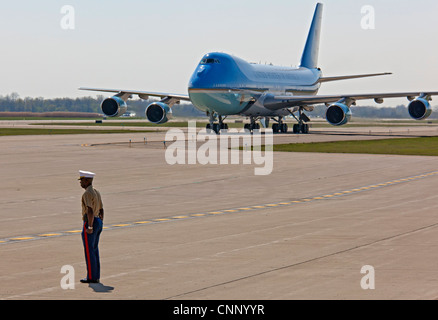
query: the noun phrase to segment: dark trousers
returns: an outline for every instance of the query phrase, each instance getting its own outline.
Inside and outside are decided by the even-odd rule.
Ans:
[[[102,231],[103,224],[101,219],[95,216],[93,224],[93,233],[89,235],[86,231],[88,227],[88,222],[84,222],[82,233],[82,238],[84,247],[85,257],[87,268],[87,279],[92,280],[100,280],[100,264],[99,249],[98,247],[100,235]]]

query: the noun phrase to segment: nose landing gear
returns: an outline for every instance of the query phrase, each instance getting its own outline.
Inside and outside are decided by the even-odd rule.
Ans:
[[[216,114],[214,113],[209,113],[209,115],[210,119],[208,124],[206,126],[207,132],[210,132],[212,129],[216,134],[220,134],[220,130],[225,129],[223,130],[228,130],[228,124],[224,123],[225,118],[221,118],[223,117],[219,115],[218,117],[219,119],[219,123],[215,123],[216,119]]]
[[[260,128],[260,124],[256,122],[258,118],[254,117],[250,117],[250,123],[244,125],[244,129],[249,131],[252,132],[255,130],[259,130]]]

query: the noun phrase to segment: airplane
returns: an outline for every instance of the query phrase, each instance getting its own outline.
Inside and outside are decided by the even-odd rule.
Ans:
[[[318,65],[318,60],[323,4],[317,3],[301,59],[299,67],[287,67],[249,63],[242,59],[225,53],[217,52],[208,53],[201,60],[190,79],[188,86],[188,94],[177,94],[117,89],[108,89],[81,87],[80,90],[85,90],[114,93],[114,96],[104,99],[101,105],[102,112],[109,117],[119,117],[127,111],[127,100],[134,94],[146,100],[150,97],[160,97],[160,101],[149,104],[145,110],[145,116],[151,123],[160,124],[167,122],[172,117],[172,107],[182,101],[189,101],[198,109],[206,113],[210,117],[206,128],[219,134],[221,129],[228,129],[228,125],[224,122],[227,116],[234,115],[246,116],[251,122],[243,127],[250,131],[261,129],[258,121],[267,129],[270,120],[274,121],[272,127],[273,133],[284,133],[288,131],[288,127],[284,120],[285,116],[292,115],[297,122],[293,127],[293,133],[309,133],[309,118],[304,112],[312,112],[315,104],[326,104],[326,121],[335,126],[345,125],[352,117],[351,107],[358,100],[372,99],[379,104],[383,103],[385,98],[407,97],[409,101],[408,112],[413,119],[420,120],[428,118],[432,112],[430,101],[438,92],[420,92],[384,93],[329,95],[317,95],[321,84],[327,82],[378,76],[391,75],[387,72],[380,73],[325,77]]]

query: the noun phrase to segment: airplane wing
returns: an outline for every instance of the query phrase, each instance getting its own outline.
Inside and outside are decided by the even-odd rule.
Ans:
[[[265,107],[271,110],[277,110],[285,108],[318,104],[328,104],[337,102],[341,100],[348,101],[351,106],[357,100],[364,100],[373,99],[380,104],[386,98],[396,98],[405,97],[411,100],[415,99],[417,97],[422,96],[427,98],[427,100],[431,100],[431,96],[438,95],[438,92],[434,91],[424,91],[422,92],[412,92],[390,93],[355,94],[337,95],[327,95],[305,96],[277,95],[271,95],[267,96],[264,102]]]
[[[82,87],[78,90],[95,91],[102,92],[115,93],[119,96],[123,96],[123,95],[127,96],[132,95],[137,95],[142,99],[147,100],[150,96],[164,98],[169,98],[175,100],[191,101],[188,95],[181,94],[163,93],[144,91],[127,90],[119,89],[108,89],[96,88]]]

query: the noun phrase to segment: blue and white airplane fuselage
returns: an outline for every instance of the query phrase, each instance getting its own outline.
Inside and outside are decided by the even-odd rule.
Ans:
[[[286,115],[290,113],[282,110],[273,111],[255,104],[257,95],[265,93],[288,95],[316,95],[320,87],[319,80],[321,76],[321,71],[317,69],[282,67],[249,63],[237,57],[224,53],[210,53],[205,55],[197,67],[190,80],[188,87],[189,97],[193,104],[199,109],[206,112],[215,112],[220,115],[255,115],[264,116]]]

